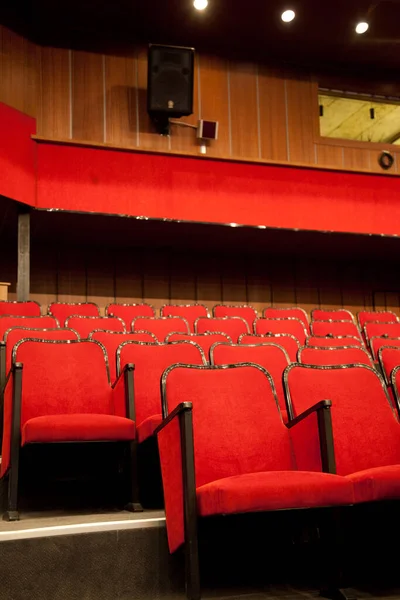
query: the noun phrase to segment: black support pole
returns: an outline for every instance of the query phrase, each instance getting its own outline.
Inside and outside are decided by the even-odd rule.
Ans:
[[[17,284],[17,301],[25,301],[29,300],[30,288],[30,215],[29,211],[25,209],[22,209],[18,216],[18,261]]]

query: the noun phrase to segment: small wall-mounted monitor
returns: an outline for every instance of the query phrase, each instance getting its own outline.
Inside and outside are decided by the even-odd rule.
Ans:
[[[199,120],[197,132],[197,137],[203,139],[214,140],[218,140],[218,131],[219,123],[213,121]]]

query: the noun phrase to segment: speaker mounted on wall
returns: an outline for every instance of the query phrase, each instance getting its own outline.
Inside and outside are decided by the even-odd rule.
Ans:
[[[150,44],[148,54],[148,111],[150,116],[155,123],[160,133],[169,135],[169,119],[191,115],[193,110],[194,64],[194,48],[157,45]]]

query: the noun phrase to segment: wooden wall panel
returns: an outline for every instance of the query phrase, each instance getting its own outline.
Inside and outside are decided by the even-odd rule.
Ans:
[[[260,147],[262,159],[284,161],[288,160],[288,137],[286,117],[286,105],[285,82],[283,76],[274,71],[263,66],[260,66],[258,72],[258,85],[260,128]]]
[[[275,258],[268,267],[268,270],[271,280],[272,293],[271,298],[271,305],[274,307],[291,308],[297,304],[295,277],[295,263],[293,259],[282,261]]]
[[[137,77],[137,62],[136,57],[132,56],[127,57],[113,56],[105,56],[105,63],[106,122],[105,133],[105,142],[119,146],[134,147],[138,145],[137,100],[136,85]]]
[[[32,244],[31,255],[31,289],[30,298],[38,302],[42,307],[42,313],[46,315],[49,304],[57,300],[57,257],[52,247],[43,247],[36,244]]]
[[[344,168],[353,169],[361,169],[370,170],[371,166],[371,155],[369,150],[365,149],[346,147],[346,145],[343,149],[343,158]]]
[[[168,254],[163,250],[159,250],[152,252],[146,252],[143,257],[143,301],[152,304],[155,308],[158,315],[161,307],[166,303],[169,303],[171,299],[170,260]]]
[[[262,256],[250,256],[247,258],[246,271],[247,293],[247,302],[257,310],[260,318],[262,315],[262,310],[266,307],[271,305],[272,299],[272,287],[270,279],[267,274],[267,260]]]
[[[143,302],[144,294],[143,261],[143,255],[139,250],[133,251],[129,249],[119,249],[114,252],[115,268],[115,291],[116,301],[120,303],[139,303]]]
[[[73,138],[95,142],[104,142],[105,120],[104,72],[104,59],[103,55],[78,51],[72,51],[72,124]]]
[[[325,261],[319,270],[319,301],[322,306],[328,309],[334,309],[343,306],[342,283],[342,279],[341,275],[343,264],[331,261]]]
[[[106,248],[99,248],[93,247],[87,250],[86,262],[87,292],[87,301],[97,303],[100,309],[101,315],[105,314],[105,308],[110,302],[115,302],[116,296],[116,284],[115,263],[113,254]]]
[[[201,56],[198,60],[199,65],[200,91],[200,99],[199,114],[201,119],[219,121],[219,129],[218,140],[209,143],[208,152],[209,156],[222,157],[228,157],[230,154],[230,131],[229,108],[228,64],[225,60],[210,56]]]
[[[39,135],[51,137],[57,139],[67,139],[71,137],[71,73],[70,69],[71,65],[71,54],[68,50],[43,47],[41,51],[40,72],[41,82],[40,105],[37,116],[37,131]]]
[[[287,114],[289,138],[288,142],[289,146],[289,161],[311,164],[315,164],[315,152],[314,141],[318,126],[318,121],[317,86],[310,78],[304,79],[299,79],[292,77],[286,78],[286,90]]]
[[[318,263],[297,257],[295,260],[295,274],[296,296],[296,304],[302,307],[310,314],[313,309],[320,307],[319,278],[319,267]]]
[[[171,124],[171,131],[170,146],[172,150],[180,152],[187,152],[194,151],[198,145],[197,136],[197,129],[190,127],[186,127],[183,125],[177,125]],[[198,73],[199,65],[199,61],[196,55],[195,61],[193,99],[193,114],[189,116],[178,119],[178,121],[192,125],[197,126],[199,118],[199,87],[198,83],[199,79]]]
[[[247,293],[247,281],[246,283],[245,257],[233,255],[231,257],[223,256],[220,261],[221,267],[222,297],[222,301],[227,304],[237,305],[238,304],[248,304]]]
[[[316,144],[316,164],[323,166],[329,166],[338,168],[343,167],[343,148],[338,146],[331,146],[327,144]]]
[[[184,255],[181,253],[172,253],[169,258],[170,268],[170,283],[169,287],[171,300],[177,304],[186,304],[195,303],[197,300],[197,295],[196,274],[194,269],[193,260],[190,255]]]
[[[87,302],[87,282],[86,259],[86,251],[82,248],[71,246],[69,247],[63,247],[59,249],[57,259],[57,301],[62,302]]]
[[[260,157],[259,113],[258,94],[258,70],[255,64],[245,63],[237,63],[229,62],[230,118],[231,140],[231,155],[237,157],[252,158],[256,159]]]
[[[193,262],[195,267],[197,288],[196,293],[197,301],[207,306],[211,309],[214,305],[222,302],[223,292],[222,270],[218,256],[212,255],[208,256],[205,255],[194,257]]]

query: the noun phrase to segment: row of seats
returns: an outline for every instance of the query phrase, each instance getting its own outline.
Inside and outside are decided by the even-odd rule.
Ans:
[[[390,322],[399,322],[398,318],[392,311],[360,311],[356,319],[352,313],[345,309],[330,310],[324,309],[312,309],[311,314],[311,323],[318,321],[328,322],[335,321],[351,323],[358,326],[361,331],[367,322],[371,321]],[[60,326],[65,326],[67,319],[73,315],[100,317],[100,310],[98,305],[92,302],[78,303],[53,302],[48,307],[47,312],[59,321]],[[154,307],[147,303],[135,304],[109,303],[105,310],[105,316],[111,316],[121,318],[127,327],[138,317],[156,317],[156,312]],[[197,318],[211,317],[210,310],[204,305],[195,303],[184,305],[166,304],[160,310],[160,317],[169,317],[174,316],[186,319],[192,332],[194,331],[194,324]],[[212,308],[212,316],[217,318],[232,317],[240,317],[245,320],[251,330],[255,320],[259,317],[257,310],[248,305],[234,305],[218,304]],[[42,312],[40,305],[34,301],[22,302],[12,302],[2,301],[0,305],[0,315],[40,316]],[[310,330],[310,323],[306,311],[300,307],[286,308],[267,307],[262,312],[263,318],[292,318],[302,322],[308,334]]]

